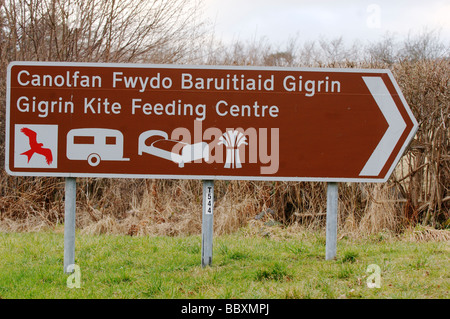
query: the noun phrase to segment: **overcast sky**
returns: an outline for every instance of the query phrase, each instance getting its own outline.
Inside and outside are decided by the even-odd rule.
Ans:
[[[214,24],[215,35],[224,42],[231,42],[237,40],[248,40],[254,38],[267,37],[272,43],[279,44],[285,43],[289,38],[297,35],[299,40],[316,40],[321,37],[334,38],[341,36],[348,41],[358,39],[364,41],[375,41],[379,40],[388,33],[399,39],[407,36],[409,31],[416,35],[425,29],[439,31],[440,38],[447,43],[450,41],[450,1],[424,0],[321,0],[205,0],[205,13],[210,21]]]

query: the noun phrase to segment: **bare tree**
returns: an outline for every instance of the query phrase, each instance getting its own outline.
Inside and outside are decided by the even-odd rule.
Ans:
[[[119,62],[150,62],[165,63],[178,62],[187,56],[203,33],[201,29],[202,24],[199,19],[199,2],[189,0],[155,1],[128,0],[6,0],[0,14],[5,18],[4,29],[11,50],[9,60],[86,61]]]
[[[330,66],[333,66],[333,64],[344,62],[357,60],[359,51],[358,50],[359,45],[356,41],[352,46],[348,47],[345,43],[342,36],[331,40],[323,38],[319,40],[320,54],[319,62],[331,64]]]
[[[410,33],[404,42],[399,54],[404,59],[415,61],[427,60],[431,60],[444,57],[449,54],[449,47],[444,45],[440,39],[439,32],[432,30],[424,29],[423,31],[417,34],[412,34]]]
[[[398,52],[397,43],[392,35],[386,34],[381,41],[370,44],[367,48],[367,53],[369,57],[369,61],[372,63],[380,63],[385,64],[389,66],[396,62],[398,57]]]

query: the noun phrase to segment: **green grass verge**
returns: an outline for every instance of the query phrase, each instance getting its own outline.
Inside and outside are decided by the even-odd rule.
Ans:
[[[325,261],[325,239],[323,235],[315,233],[302,238],[285,239],[257,236],[244,236],[239,233],[214,238],[213,266],[201,268],[201,236],[175,237],[138,237],[103,235],[97,236],[76,234],[76,263],[80,268],[81,277],[80,288],[67,288],[68,275],[63,273],[63,234],[48,232],[33,233],[0,233],[0,298],[227,298],[449,298],[450,282],[449,261],[450,251],[449,242],[413,242],[386,240],[375,238],[371,240],[357,240],[343,239],[338,241],[338,257],[331,261]],[[370,274],[367,269],[372,263],[380,266],[380,288],[369,288],[367,284]]]

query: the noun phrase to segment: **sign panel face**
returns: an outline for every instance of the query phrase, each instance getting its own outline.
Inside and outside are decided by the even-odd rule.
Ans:
[[[417,129],[418,125],[389,70],[231,67],[37,62],[14,62],[9,65],[7,82],[6,145],[5,163],[7,172],[12,175],[90,177],[168,178],[309,181],[339,181],[382,182],[388,178]]]

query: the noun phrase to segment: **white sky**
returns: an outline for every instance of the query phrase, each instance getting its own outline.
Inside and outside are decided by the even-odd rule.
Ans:
[[[204,0],[205,15],[214,24],[215,36],[225,42],[231,42],[237,40],[248,40],[255,38],[267,37],[269,41],[275,44],[283,44],[290,38],[297,36],[299,41],[310,40],[316,40],[322,37],[329,39],[343,36],[344,40],[351,41],[358,39],[364,41],[376,41],[389,34],[401,39],[410,33],[417,34],[426,29],[439,31],[440,37],[446,43],[450,42],[450,0],[350,0],[222,0]]]

